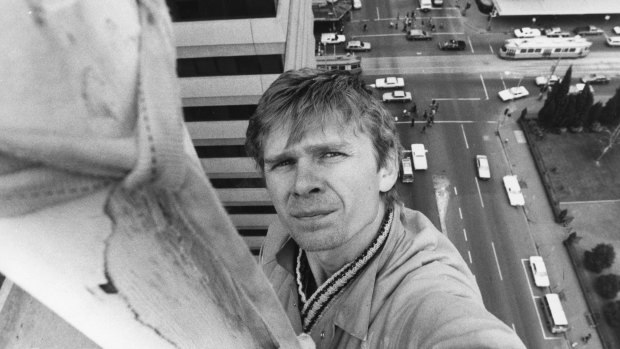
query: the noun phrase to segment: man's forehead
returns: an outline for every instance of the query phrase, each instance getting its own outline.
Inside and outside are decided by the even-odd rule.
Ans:
[[[305,129],[300,134],[300,138],[294,140],[290,138],[292,133],[290,126],[284,126],[278,127],[269,132],[265,138],[264,156],[267,157],[271,154],[284,152],[299,147],[313,147],[322,145],[331,146],[347,146],[360,140],[360,137],[368,137],[364,134],[356,130],[353,125],[342,125],[334,123],[330,125],[317,126]]]

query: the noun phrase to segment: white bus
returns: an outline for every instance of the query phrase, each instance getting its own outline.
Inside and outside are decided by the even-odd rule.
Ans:
[[[549,294],[545,294],[542,299],[543,307],[545,314],[548,326],[550,331],[555,334],[565,332],[568,330],[568,322],[565,314],[558,294],[551,293]]]
[[[554,38],[542,36],[540,37],[530,38],[508,39],[503,44],[498,52],[499,57],[507,59],[568,58],[578,58],[587,56],[590,51],[591,42],[579,36],[564,38]]]
[[[361,57],[354,55],[335,55],[330,56],[316,56],[317,68],[325,70],[345,70],[350,71],[353,73],[359,73],[362,71],[361,66]]]

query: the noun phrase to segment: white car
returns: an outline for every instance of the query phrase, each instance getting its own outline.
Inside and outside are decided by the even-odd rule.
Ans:
[[[509,199],[510,205],[515,206],[524,206],[525,202],[524,203],[524,198],[519,184],[517,178],[517,176],[513,175],[507,175],[503,177],[503,182]]]
[[[569,94],[574,94],[579,93],[584,89],[586,84],[584,83],[577,83],[577,84],[569,86]],[[594,93],[594,88],[590,85],[588,85],[591,93]]]
[[[505,102],[506,101],[513,100],[525,97],[529,95],[529,93],[527,89],[523,86],[515,86],[517,87],[512,87],[498,92],[498,94],[501,100]]]
[[[524,28],[516,29],[514,31],[514,35],[518,38],[531,38],[541,36],[541,32],[539,29],[527,27],[522,27]]]
[[[353,8],[356,9],[360,9],[362,8],[362,4],[361,0],[353,0]]]
[[[478,176],[481,179],[490,179],[491,175],[490,173],[490,169],[488,159],[486,155],[476,155],[476,164]]]
[[[535,82],[536,86],[540,86],[547,85],[547,82],[551,85],[556,83],[560,81],[560,78],[556,75],[551,75],[550,77],[547,75],[542,75],[544,76],[539,76],[535,78]]]
[[[345,51],[370,51],[371,49],[371,45],[369,42],[365,42],[357,40],[355,40],[347,42],[345,49]]]
[[[384,78],[376,79],[375,83],[375,87],[377,88],[381,88],[385,89],[390,88],[403,88],[405,84],[404,83],[404,79],[400,77],[388,77]]]
[[[533,276],[535,285],[539,287],[549,287],[550,283],[546,267],[542,257],[540,256],[531,256],[529,260],[531,269]]]
[[[424,170],[428,169],[428,165],[426,155],[427,151],[424,146],[424,144],[411,144],[412,156],[413,162],[413,166],[415,170]]]
[[[610,82],[610,78],[603,74],[592,73],[592,74],[585,75],[580,78],[581,83],[600,84],[607,84]]]
[[[402,91],[403,90],[398,90],[396,91],[388,92],[383,94],[382,98],[384,103],[385,102],[411,102],[412,100],[412,96],[410,92]]]
[[[620,35],[620,26],[615,26],[614,28],[613,26],[612,32],[616,35]]]
[[[346,40],[346,36],[341,34],[331,33],[323,33],[322,35],[321,33],[321,38],[320,42],[323,44],[340,44],[345,42]]]
[[[548,28],[544,30],[544,32],[545,36],[550,37],[568,37],[572,36],[572,34],[568,32],[564,31],[559,27],[551,27],[553,28]]]

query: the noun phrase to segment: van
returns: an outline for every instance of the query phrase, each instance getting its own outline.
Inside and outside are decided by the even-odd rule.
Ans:
[[[427,12],[431,10],[432,8],[432,4],[431,0],[419,0],[420,6],[420,10],[423,12]]]
[[[620,36],[608,36],[606,39],[607,45],[610,46],[620,46]]]
[[[443,0],[432,0],[432,5],[436,7],[442,7],[444,2]]]

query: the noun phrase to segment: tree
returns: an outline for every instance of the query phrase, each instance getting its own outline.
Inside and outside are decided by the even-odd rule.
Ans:
[[[598,162],[612,149],[614,145],[620,144],[620,122],[614,129],[610,130],[606,128],[601,132],[606,135],[606,138],[602,140],[607,143],[602,150],[600,155],[595,161]]]
[[[615,128],[620,121],[620,87],[617,88],[615,93],[606,103],[603,109],[600,119],[601,124],[610,128]]]
[[[591,106],[587,114],[586,121],[584,122],[584,126],[593,131],[598,131],[598,128],[600,128],[600,117],[603,109],[603,105],[600,101]]]
[[[604,311],[605,317],[610,326],[617,328],[615,329],[620,329],[620,301],[616,301],[614,302],[609,302],[605,307],[603,311]]]
[[[568,93],[569,92],[572,73],[572,65],[570,65],[560,83],[553,84],[553,87],[549,93],[544,105],[539,112],[539,121],[541,125],[546,128],[566,127],[566,123],[567,107],[569,107],[569,101],[570,101]]]
[[[586,251],[584,254],[584,264],[585,268],[595,273],[600,273],[604,269],[609,267],[612,265],[615,258],[615,252],[612,245],[602,243],[597,245],[590,251]]]
[[[575,114],[569,125],[569,126],[573,132],[581,132],[584,126],[587,122],[588,113],[590,109],[593,105],[594,97],[588,83],[587,83],[583,90],[576,95],[576,99]]]
[[[611,299],[615,298],[617,294],[620,289],[620,276],[615,274],[606,274],[598,276],[595,282],[595,288],[598,294],[602,297],[606,299]]]

